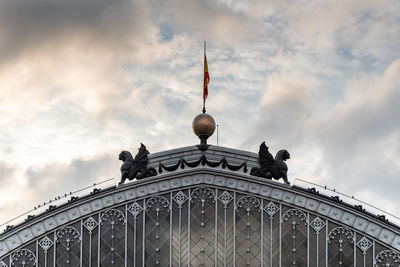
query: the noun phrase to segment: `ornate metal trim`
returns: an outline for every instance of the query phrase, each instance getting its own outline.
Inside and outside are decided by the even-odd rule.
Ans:
[[[85,220],[83,224],[85,227],[89,232],[90,235],[94,229],[98,226],[98,223],[92,218],[94,217],[89,217],[89,218]]]
[[[275,214],[279,211],[279,207],[274,203],[271,201],[264,207],[264,210],[269,216],[271,220]]]
[[[233,199],[233,196],[225,190],[223,193],[222,192],[218,198],[222,204],[223,204],[225,209],[226,209],[229,204]]]
[[[161,196],[153,196],[155,197],[151,197],[148,201],[147,199],[145,207],[146,211],[150,210],[154,210],[157,212],[161,211],[161,210],[165,209],[169,210],[170,208],[170,204],[168,200],[165,197]]]
[[[124,225],[126,221],[125,216],[120,210],[114,209],[109,209],[102,214],[100,220],[102,225],[106,221],[110,221],[114,224],[116,224],[116,222],[115,221],[110,219],[110,217],[114,216],[119,220],[117,221],[121,221],[123,225]]]
[[[158,173],[161,173],[160,174],[165,170],[169,172],[172,172],[176,170],[180,167],[184,170],[185,166],[192,168],[198,167],[200,164],[204,166],[205,165],[215,168],[220,166],[224,169],[227,168],[232,171],[237,171],[243,168],[243,172],[246,173],[248,172],[247,165],[246,161],[239,165],[233,165],[228,162],[225,157],[221,159],[221,160],[217,162],[209,161],[206,157],[205,155],[202,155],[199,160],[191,162],[189,162],[182,158],[178,160],[176,164],[168,166],[166,166],[160,162],[159,164]]]
[[[252,196],[242,196],[237,202],[235,206],[235,210],[238,211],[241,209],[247,210],[246,211],[247,213],[251,213],[250,212],[255,210],[259,211],[261,210],[261,206],[260,201],[256,198]]]
[[[333,229],[329,232],[328,239],[328,243],[329,243],[338,236],[342,235],[343,236],[349,240],[351,240],[351,243],[353,243],[354,235],[354,233],[349,229],[345,227],[337,227]]]
[[[182,191],[180,191],[173,196],[173,200],[177,203],[180,208],[181,208],[184,203],[185,203],[188,198]]]
[[[21,249],[12,254],[11,261],[12,259],[11,265],[15,265],[14,263],[19,261],[21,257],[22,258],[26,258],[25,260],[21,260],[26,263],[22,265],[25,266],[26,266],[27,262],[25,261],[30,260],[28,261],[33,262],[33,266],[35,266],[37,262],[36,256],[35,255],[31,250],[27,249]]]
[[[128,209],[128,210],[132,215],[134,218],[135,220],[139,214],[143,211],[143,207],[136,201],[130,205]]]
[[[73,227],[69,226],[59,229],[56,233],[56,242],[62,242],[59,240],[63,240],[64,236],[67,235],[69,235],[68,236],[69,241],[71,236],[77,240],[79,243],[81,238],[79,231]]]
[[[45,254],[47,253],[48,249],[52,247],[53,243],[53,241],[49,238],[47,237],[49,236],[45,236],[45,237],[41,239],[38,243],[42,249],[43,249]]]
[[[198,199],[202,201],[203,202],[211,201],[213,204],[215,201],[215,194],[213,190],[207,187],[199,187],[192,191],[191,196],[191,202],[194,202],[194,200]]]
[[[400,254],[392,250],[384,250],[377,255],[374,261],[374,265],[378,266],[378,264],[385,264],[381,266],[386,266],[390,267],[390,266],[396,266],[399,262],[400,264]],[[394,264],[394,263],[398,263],[395,265]],[[391,261],[393,262],[388,262]],[[386,258],[386,262],[385,260]]]
[[[306,226],[308,222],[307,216],[304,212],[298,209],[288,209],[282,216],[282,222],[280,223],[284,224],[284,222],[289,220],[290,216],[291,217],[297,216],[300,220],[301,221],[303,221]]]
[[[317,235],[319,234],[320,230],[321,230],[325,227],[325,223],[322,219],[317,216],[310,224],[311,227],[315,230]]]

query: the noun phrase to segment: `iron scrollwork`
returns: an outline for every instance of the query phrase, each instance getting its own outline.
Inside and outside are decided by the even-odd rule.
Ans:
[[[384,250],[377,255],[375,259],[375,265],[378,266],[398,266],[398,265],[400,262],[400,255],[396,252],[392,250]]]
[[[13,254],[12,253],[11,264],[14,265],[21,265],[25,267],[32,266],[37,266],[37,260],[35,255],[31,250],[27,249],[23,249],[19,250]]]

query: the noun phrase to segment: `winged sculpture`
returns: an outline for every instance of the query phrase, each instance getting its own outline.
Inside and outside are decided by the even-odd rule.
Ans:
[[[119,160],[123,161],[121,168],[121,180],[118,184],[123,184],[126,179],[131,180],[135,179],[140,179],[151,176],[157,175],[157,171],[153,167],[147,168],[148,162],[148,154],[151,154],[142,143],[137,154],[133,160],[132,154],[128,151],[122,151],[119,155]]]
[[[286,150],[282,150],[278,151],[275,157],[269,152],[268,148],[264,141],[260,146],[259,152],[259,156],[260,168],[255,167],[251,169],[250,175],[253,175],[269,179],[273,178],[278,181],[281,177],[285,183],[289,184],[288,180],[287,175],[288,168],[285,162],[288,159],[290,159],[290,153]]]

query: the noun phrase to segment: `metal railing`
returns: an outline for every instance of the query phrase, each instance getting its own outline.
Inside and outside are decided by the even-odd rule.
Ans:
[[[19,224],[23,222],[23,217],[26,221],[44,212],[48,209],[55,206],[66,203],[66,198],[78,198],[89,194],[92,190],[103,189],[111,186],[118,185],[114,177],[106,180],[96,183],[75,191],[63,194],[36,206],[30,210],[19,215],[1,224],[0,225],[0,231],[2,231]],[[339,192],[335,189],[330,188],[326,186],[321,185],[298,178],[294,178],[293,185],[301,187],[304,189],[311,188],[316,188],[320,194],[330,197],[340,196],[340,200],[342,200],[346,203],[358,208],[361,211],[366,211],[383,220],[388,221],[397,225],[400,226],[400,217],[367,203],[352,196]]]
[[[304,180],[299,178],[295,178],[293,184],[293,185],[309,189],[314,188],[320,194],[328,196],[334,199],[337,197],[336,200],[342,201],[346,204],[352,205],[356,208],[361,211],[365,211],[374,215],[378,218],[384,221],[390,222],[400,227],[400,217],[386,211],[368,203],[359,199],[355,198],[355,195],[351,196],[347,194],[339,192],[335,189],[315,183]]]
[[[78,190],[63,194],[56,197],[34,207],[30,210],[23,213],[1,224],[0,225],[0,235],[1,232],[10,228],[18,224],[22,223],[25,217],[25,222],[44,212],[48,209],[54,208],[56,206],[61,204],[65,204],[67,198],[73,199],[74,198],[78,198],[89,194],[93,190],[103,189],[117,184],[115,178],[112,178],[87,186]]]

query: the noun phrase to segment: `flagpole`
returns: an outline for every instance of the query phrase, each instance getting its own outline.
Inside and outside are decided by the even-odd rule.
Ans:
[[[205,94],[204,96],[205,91],[204,93],[205,87],[205,78],[203,77],[203,111],[201,112],[206,113],[205,104]],[[203,74],[204,76],[205,70],[205,66],[206,68],[205,64],[207,63],[205,63],[206,47],[206,41],[204,41],[204,60],[203,58],[204,64],[204,69]]]

